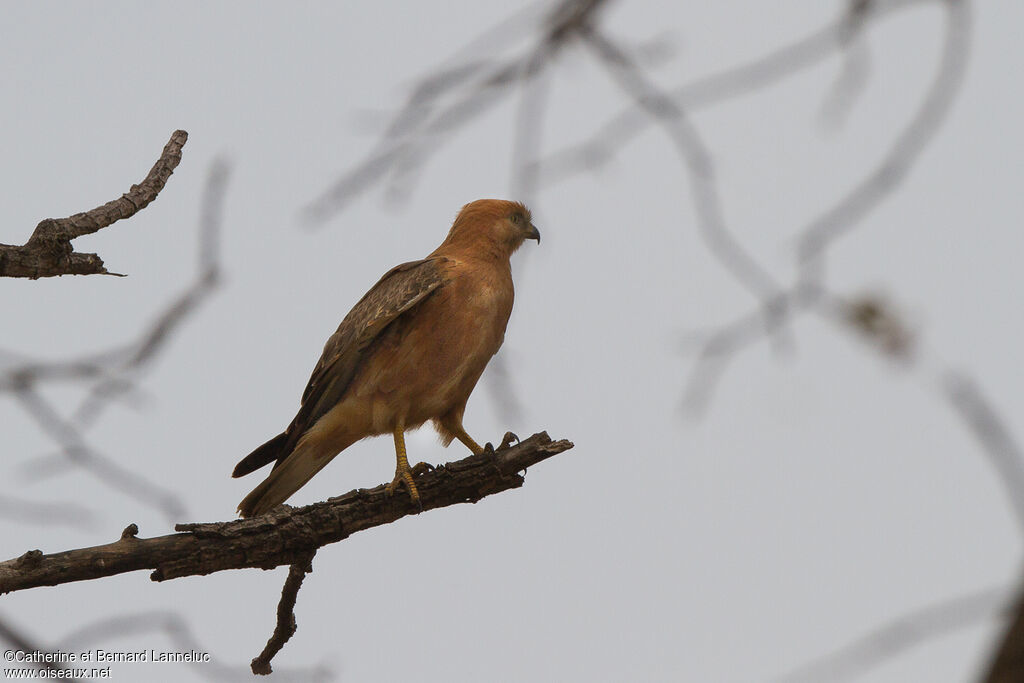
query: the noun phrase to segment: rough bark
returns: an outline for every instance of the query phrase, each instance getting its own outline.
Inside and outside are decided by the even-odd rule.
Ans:
[[[343,540],[355,532],[396,521],[410,514],[460,503],[476,502],[483,497],[521,486],[525,478],[519,472],[573,446],[568,440],[552,441],[544,431],[512,447],[440,466],[416,479],[422,507],[416,508],[402,490],[387,498],[382,485],[372,489],[359,489],[321,503],[298,508],[282,505],[256,518],[232,521],[175,525],[178,533],[151,538],[137,538],[135,525],[128,526],[120,540],[110,544],[49,554],[34,550],[0,564],[0,594],[42,586],[53,586],[75,581],[89,580],[152,568],[151,580],[157,581],[242,568],[270,569],[281,565],[308,564],[308,557],[319,547]]]
[[[95,232],[119,220],[131,217],[155,199],[181,160],[181,153],[188,136],[184,130],[178,130],[172,134],[161,155],[143,181],[118,198],[91,210],[60,219],[45,219],[40,222],[27,242],[21,246],[0,244],[0,277],[24,277],[33,279],[70,274],[110,274],[97,254],[75,252],[70,242],[77,237]]]

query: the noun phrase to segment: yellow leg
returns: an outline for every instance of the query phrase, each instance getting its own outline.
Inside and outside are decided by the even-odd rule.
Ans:
[[[471,450],[473,454],[478,455],[483,453],[484,449],[467,434],[462,426],[459,425],[453,428],[450,428],[455,437],[467,447]]]
[[[397,462],[395,476],[392,482],[385,487],[385,494],[391,497],[399,484],[404,484],[414,505],[419,503],[419,494],[414,482],[412,470],[409,466],[404,438],[404,425],[397,425],[393,431]]]
[[[461,425],[454,427],[449,427],[450,431],[454,434],[456,438],[470,449],[476,456],[486,452],[494,453],[494,447],[489,443],[483,448],[469,436]],[[503,450],[509,447],[514,439],[517,443],[519,439],[513,432],[506,432],[500,445],[498,450]]]

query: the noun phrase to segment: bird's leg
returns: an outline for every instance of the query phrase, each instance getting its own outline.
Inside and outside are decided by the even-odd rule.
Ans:
[[[493,446],[489,441],[483,448],[470,437],[460,425],[458,427],[448,427],[456,438],[469,448],[475,455],[485,454],[483,453],[492,454],[496,451]],[[506,432],[497,450],[503,450],[511,445],[513,440],[519,442],[518,436],[511,432]]]
[[[420,505],[419,494],[413,479],[413,471],[409,466],[404,438],[404,425],[398,424],[393,431],[397,462],[395,476],[392,482],[385,487],[385,494],[391,497],[399,484],[404,484],[414,504]],[[421,465],[417,465],[418,470]]]
[[[449,425],[448,428],[458,440],[471,450],[474,455],[479,455],[484,453],[486,450],[482,447],[469,436],[461,425]]]

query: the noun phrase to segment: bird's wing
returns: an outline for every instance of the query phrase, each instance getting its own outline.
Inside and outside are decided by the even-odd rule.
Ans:
[[[286,432],[289,444],[282,454],[287,454],[301,435],[342,399],[362,361],[368,347],[388,325],[432,294],[444,281],[443,265],[448,259],[441,257],[431,257],[426,259],[404,263],[390,270],[364,295],[343,320],[334,334],[330,337],[303,393],[300,410]]]

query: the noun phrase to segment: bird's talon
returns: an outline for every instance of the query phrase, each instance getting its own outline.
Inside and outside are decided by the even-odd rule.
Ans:
[[[507,431],[504,436],[499,447],[499,450],[503,450],[509,448],[514,440],[517,443],[521,443],[521,441],[517,435],[510,431]]]
[[[391,483],[385,486],[385,496],[389,498],[392,497],[399,486],[404,486],[410,497],[411,502],[422,510],[422,505],[418,491],[413,480],[412,470],[407,469],[403,471],[396,472],[395,476]]]
[[[483,449],[483,454],[488,455],[495,455],[495,450],[493,446],[490,442],[487,442]]]
[[[433,471],[436,469],[433,465],[425,462],[421,462],[411,467],[411,474],[414,478]]]

